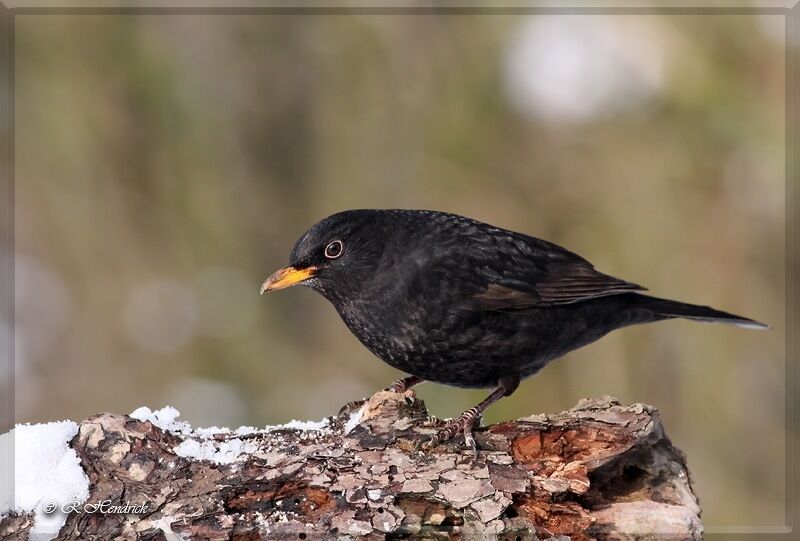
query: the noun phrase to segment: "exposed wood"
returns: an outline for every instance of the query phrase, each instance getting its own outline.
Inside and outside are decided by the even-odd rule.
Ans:
[[[83,421],[72,443],[91,482],[89,503],[110,500],[116,504],[149,504],[146,515],[70,514],[57,539],[167,539],[347,539],[460,538],[543,539],[556,536],[572,539],[701,539],[700,511],[683,454],[671,444],[653,407],[639,404],[624,406],[609,398],[582,401],[573,410],[550,416],[538,415],[481,429],[475,432],[481,452],[476,464],[462,442],[447,443],[425,453],[411,454],[415,442],[434,430],[418,426],[428,413],[411,391],[404,394],[381,392],[371,398],[362,411],[360,421],[346,434],[344,421],[333,421],[318,431],[280,429],[247,436],[248,450],[229,465],[177,456],[175,449],[187,437],[123,415],[101,414]],[[26,539],[31,517],[14,516],[0,521],[0,539]],[[206,445],[231,444],[232,434],[217,434]]]

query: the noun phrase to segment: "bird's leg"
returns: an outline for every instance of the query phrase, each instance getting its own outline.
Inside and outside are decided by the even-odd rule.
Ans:
[[[414,386],[424,381],[422,378],[415,376],[411,375],[397,380],[383,390],[396,393],[405,393],[409,389]]]
[[[480,426],[481,416],[477,416],[469,425],[465,425],[463,431],[465,443],[467,446],[471,448],[473,456],[472,462],[474,465],[477,461],[478,455],[477,445],[474,436],[473,431],[475,428]]]
[[[499,380],[497,388],[485,399],[475,406],[462,413],[459,417],[446,423],[443,428],[429,439],[420,441],[416,446],[415,451],[423,445],[433,447],[441,442],[449,440],[460,432],[464,434],[465,442],[473,450],[473,461],[477,460],[477,446],[472,431],[479,421],[483,412],[492,404],[504,396],[508,396],[515,391],[519,383],[519,376],[504,376]]]
[[[421,425],[429,427],[441,427],[446,425],[448,422],[431,415],[427,415],[421,422]]]
[[[412,387],[424,381],[423,379],[412,375],[397,380],[382,390],[397,393],[403,393]],[[340,417],[355,410],[363,405],[366,401],[366,399],[362,399],[349,402],[340,408],[338,415]]]

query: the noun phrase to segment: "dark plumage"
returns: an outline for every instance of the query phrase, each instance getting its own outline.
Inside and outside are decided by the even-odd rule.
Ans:
[[[498,387],[488,400],[447,425],[438,439],[451,437],[461,429],[472,445],[471,425],[489,403],[514,391],[520,379],[531,376],[554,359],[591,342],[620,327],[678,317],[758,328],[766,326],[753,320],[706,307],[650,297],[641,293],[641,286],[598,272],[587,260],[552,243],[456,215],[439,212],[410,210],[353,210],[335,214],[314,225],[297,242],[290,256],[290,266],[275,273],[263,285],[262,292],[300,283],[318,291],[331,302],[354,335],[381,360],[412,376],[395,384],[393,390],[402,390],[423,380],[463,387]]]

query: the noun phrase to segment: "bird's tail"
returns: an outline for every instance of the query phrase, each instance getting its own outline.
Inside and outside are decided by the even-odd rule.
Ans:
[[[769,329],[769,326],[754,320],[715,309],[710,307],[697,305],[641,295],[643,303],[641,307],[659,317],[668,318],[679,317],[704,322],[726,323],[746,328],[759,329]]]

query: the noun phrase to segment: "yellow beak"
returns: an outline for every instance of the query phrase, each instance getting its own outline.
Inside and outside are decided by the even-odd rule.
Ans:
[[[315,275],[316,267],[311,266],[309,267],[300,269],[293,267],[287,267],[280,269],[274,273],[264,281],[261,287],[260,294],[267,292],[283,289],[300,283]]]

